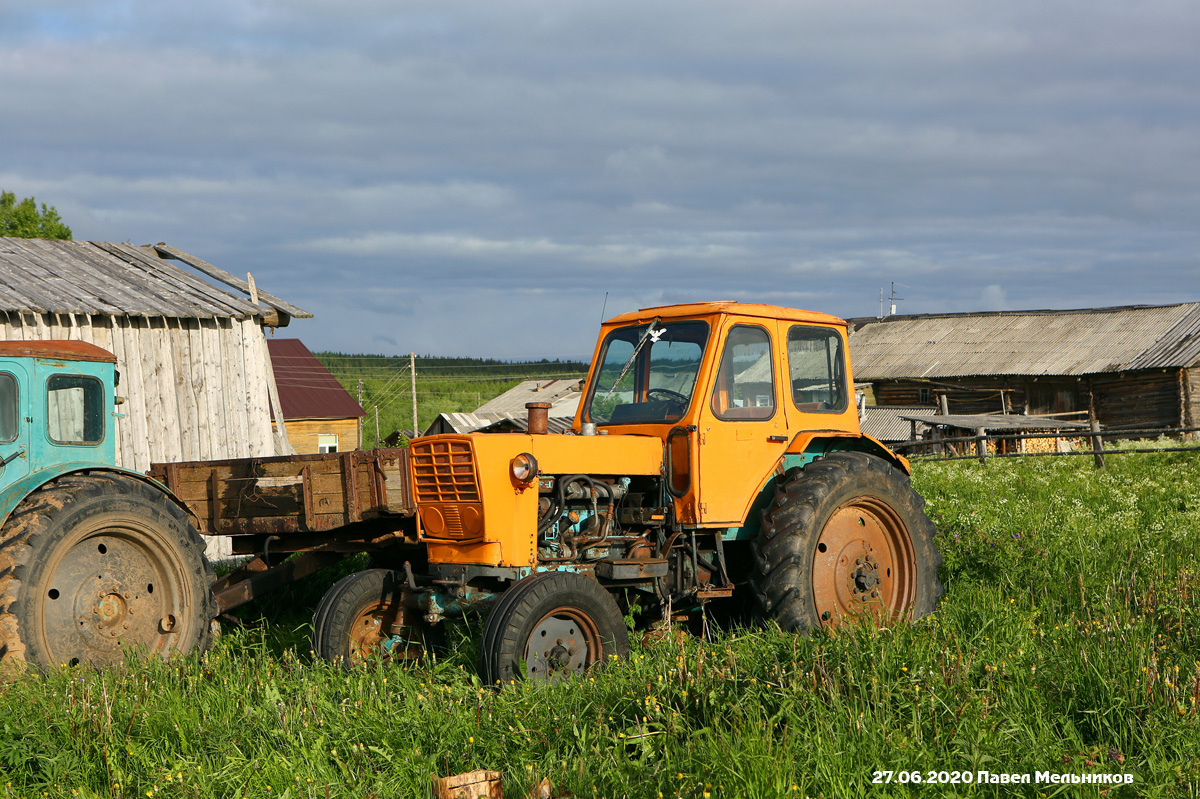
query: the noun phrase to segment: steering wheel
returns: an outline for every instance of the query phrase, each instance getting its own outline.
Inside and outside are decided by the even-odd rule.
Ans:
[[[651,388],[646,391],[647,398],[654,399],[657,394],[660,401],[664,401],[678,405],[681,411],[686,409],[690,402],[689,398],[681,393],[669,389],[661,388]]]

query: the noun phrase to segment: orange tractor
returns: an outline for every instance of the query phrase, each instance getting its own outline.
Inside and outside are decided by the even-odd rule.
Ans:
[[[345,577],[325,595],[314,616],[314,649],[329,659],[379,655],[414,657],[447,615],[491,606],[479,650],[479,667],[485,682],[556,678],[629,651],[624,615],[632,604],[677,614],[699,611],[710,601],[752,594],[764,614],[792,632],[868,617],[886,623],[931,613],[941,594],[933,527],[909,482],[907,461],[860,432],[843,320],[828,315],[763,305],[720,302],[648,308],[604,322],[570,435],[547,435],[546,407],[531,403],[528,433],[440,435],[414,439],[405,454],[409,497],[407,520],[387,549],[373,554],[373,568]]]
[[[478,655],[486,682],[557,678],[629,651],[624,615],[635,605],[671,618],[701,610],[710,602],[751,598],[787,631],[836,625],[859,616],[887,623],[927,615],[941,596],[933,527],[908,482],[908,463],[859,431],[844,322],[827,314],[727,302],[650,308],[605,322],[570,435],[547,435],[547,407],[531,404],[528,433],[429,436],[415,439],[408,448],[154,465],[149,477],[116,469],[108,410],[114,402],[115,356],[76,341],[14,346],[0,353],[0,524],[0,665],[24,659],[46,669],[60,663],[113,663],[131,646],[167,654],[206,646],[212,617],[356,553],[370,552],[374,567],[348,575],[324,595],[313,618],[313,649],[328,659],[416,658],[449,617],[475,608],[489,613]],[[251,558],[213,583],[198,534],[229,537],[230,552]]]

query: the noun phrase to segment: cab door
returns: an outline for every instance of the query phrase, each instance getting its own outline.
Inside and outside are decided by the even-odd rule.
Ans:
[[[27,360],[22,359],[0,360],[0,465],[0,487],[8,487],[30,472],[30,407],[29,388],[33,383]]]
[[[774,339],[777,326],[764,320],[764,324],[745,322],[730,325],[725,331],[710,394],[699,416],[697,435],[698,506],[700,522],[706,525],[741,525],[762,483],[784,454],[789,440],[786,415],[779,405],[780,366]]]

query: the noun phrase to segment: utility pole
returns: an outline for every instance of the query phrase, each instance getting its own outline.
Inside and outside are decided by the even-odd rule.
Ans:
[[[378,448],[381,442],[380,435],[379,408],[378,404],[375,407],[375,420],[376,432],[375,447]]]
[[[418,425],[415,363],[415,353],[410,351],[410,366],[411,380],[413,437],[419,436]]]
[[[358,449],[362,449],[363,435],[363,417],[360,416],[358,422]],[[358,382],[358,403],[361,409],[364,397],[364,381],[360,378]]]

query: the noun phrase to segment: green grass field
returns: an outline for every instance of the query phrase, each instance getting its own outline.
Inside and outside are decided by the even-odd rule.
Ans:
[[[299,586],[255,608],[278,621],[228,633],[205,656],[96,673],[79,669],[24,677],[0,686],[6,711],[0,736],[0,795],[27,797],[428,797],[431,777],[486,767],[504,772],[506,797],[521,797],[544,775],[559,792],[581,797],[1137,796],[1200,796],[1200,599],[1200,460],[1190,453],[1114,456],[1100,473],[1084,458],[918,465],[914,479],[939,527],[946,596],[936,616],[908,626],[797,637],[767,628],[716,633],[709,642],[682,635],[634,646],[632,658],[584,680],[552,686],[513,685],[497,692],[481,687],[473,674],[475,627],[456,627],[449,656],[408,670],[390,666],[346,672],[309,660],[303,626],[322,585]],[[928,774],[981,771],[1022,774],[1133,774],[1130,786],[925,784]],[[892,771],[892,783],[872,783],[876,772]],[[916,770],[922,785],[899,783]]]

